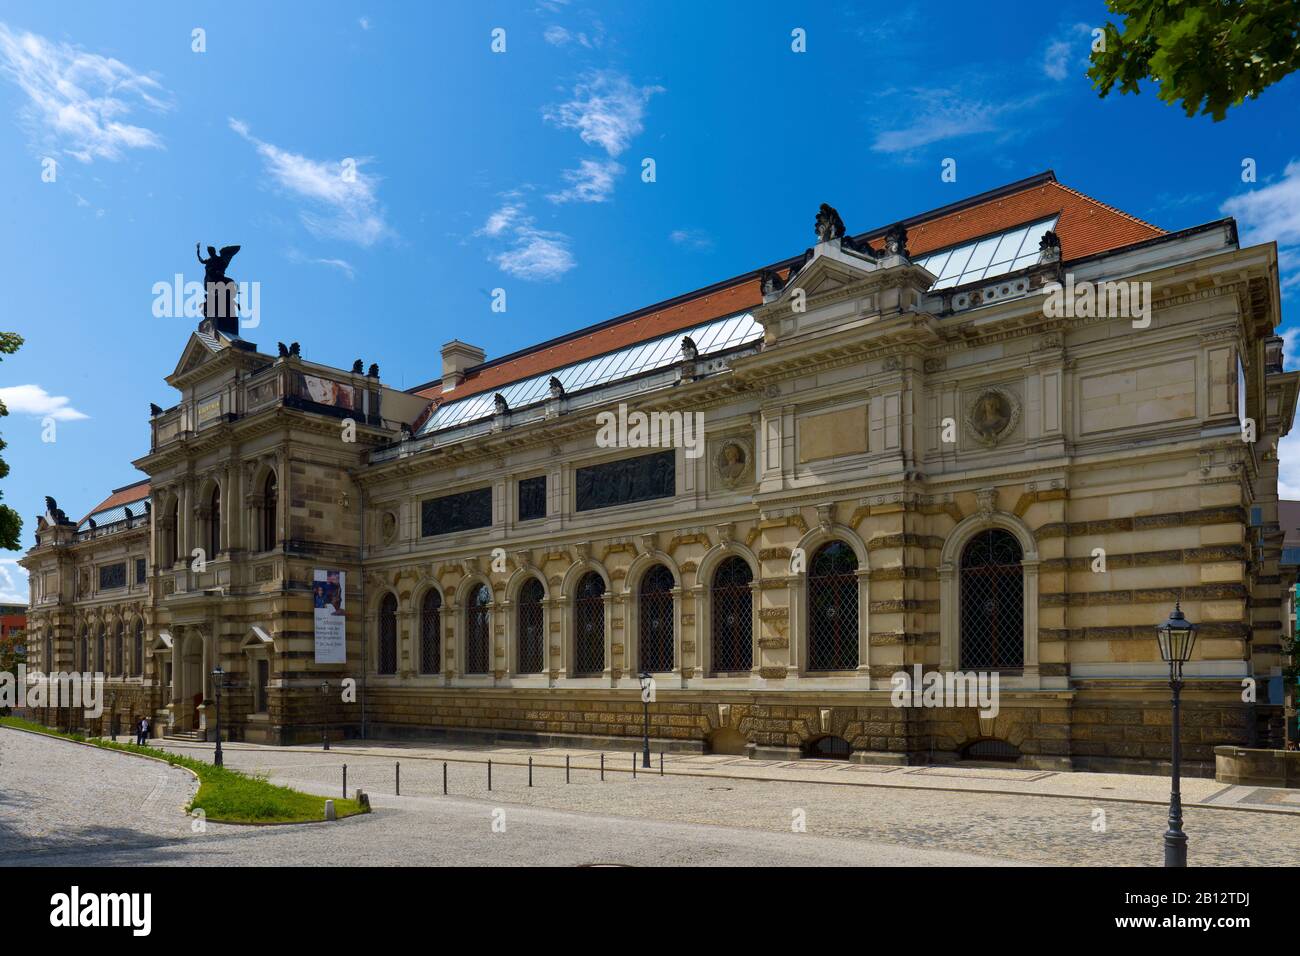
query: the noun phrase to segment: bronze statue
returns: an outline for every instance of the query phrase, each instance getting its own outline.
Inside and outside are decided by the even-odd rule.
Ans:
[[[223,247],[219,252],[212,246],[207,247],[209,258],[204,260],[200,252],[201,245],[196,242],[196,258],[205,268],[205,286],[229,281],[226,276],[226,270],[234,256],[239,252],[241,247],[237,245]]]

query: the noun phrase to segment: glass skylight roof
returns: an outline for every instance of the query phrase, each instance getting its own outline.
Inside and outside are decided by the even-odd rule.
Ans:
[[[507,385],[498,390],[513,410],[540,402],[549,396],[549,381],[552,375],[560,381],[568,394],[671,366],[681,360],[681,343],[683,336],[689,335],[697,345],[699,359],[762,339],[763,331],[747,312],[679,331]],[[420,429],[421,436],[492,416],[495,410],[494,391],[487,391],[440,407]]]
[[[938,277],[931,291],[992,278],[1030,266],[1038,261],[1040,240],[1045,233],[1054,229],[1059,217],[1055,216],[1036,223],[1019,227],[979,240],[935,252],[914,261]]]
[[[89,515],[79,526],[79,529],[84,529],[89,527],[88,521],[94,520],[97,526],[106,526],[126,519],[125,509],[129,507],[134,517],[138,517],[144,514],[146,502],[150,502],[150,497],[146,497]]]

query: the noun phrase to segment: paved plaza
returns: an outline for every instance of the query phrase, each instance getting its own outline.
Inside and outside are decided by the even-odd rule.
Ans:
[[[370,793],[375,814],[331,824],[261,827],[210,824],[197,834],[182,810],[197,785],[189,774],[152,761],[0,728],[0,864],[68,864],[551,865],[1160,865],[1168,783],[1163,777],[1058,773],[999,767],[871,767],[832,761],[767,762],[735,757],[670,754],[633,778],[631,752],[608,752],[603,783],[595,751],[349,742],[331,749],[224,744],[225,764],[321,795],[341,795],[343,763],[348,765],[349,796],[360,786]],[[1192,865],[1290,865],[1300,856],[1300,792],[1226,786],[1196,778],[1185,782]],[[210,761],[212,745],[162,740],[168,749]],[[401,796],[395,795],[397,763],[401,763]],[[492,792],[487,791],[487,760],[492,759]],[[528,757],[533,757],[533,787],[528,787]],[[570,783],[565,783],[565,753],[570,757]],[[446,762],[449,796],[441,794]]]

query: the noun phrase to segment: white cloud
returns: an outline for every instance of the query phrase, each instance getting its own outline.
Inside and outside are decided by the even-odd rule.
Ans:
[[[371,24],[368,18],[364,16],[359,18],[358,23],[363,30],[368,32],[371,28]]]
[[[1076,23],[1064,31],[1065,35],[1054,38],[1050,41],[1044,53],[1042,65],[1043,72],[1051,79],[1058,81],[1064,80],[1071,74],[1072,68],[1087,69],[1087,56],[1077,59],[1071,55],[1077,50],[1080,36],[1091,36],[1092,29],[1088,24]]]
[[[488,257],[504,272],[516,278],[533,281],[556,280],[577,265],[569,248],[571,240],[564,233],[539,229],[521,201],[512,198],[491,214],[476,235],[506,241],[509,247]]]
[[[585,159],[580,161],[579,168],[562,171],[562,176],[569,185],[566,189],[547,195],[550,201],[558,204],[571,201],[586,202],[604,202],[610,197],[615,187],[616,177],[624,172],[624,167],[614,160],[602,161]]]
[[[305,255],[296,249],[289,249],[288,256],[290,261],[301,264],[324,265],[339,270],[350,280],[355,278],[355,270],[351,263],[345,260],[336,258],[318,258]]]
[[[573,32],[562,26],[556,25],[548,26],[543,32],[543,37],[546,42],[557,47],[565,47],[571,43],[575,43],[590,50],[598,49],[603,45],[604,35],[603,27],[597,23],[593,32],[589,34],[584,31]]]
[[[908,151],[933,143],[974,134],[996,132],[1007,115],[1032,106],[1043,97],[1037,93],[1024,99],[993,103],[972,99],[966,90],[946,89],[913,90],[914,105],[908,110],[909,122],[901,128],[879,132],[871,147],[873,151],[890,153]]]
[[[1288,290],[1300,284],[1300,161],[1292,160],[1285,168],[1282,178],[1228,199],[1220,206],[1220,211],[1238,220],[1241,245],[1251,245],[1273,241],[1278,242],[1280,281],[1283,289]]]
[[[9,387],[0,388],[0,399],[11,414],[24,414],[39,418],[50,417],[58,421],[71,421],[85,419],[90,417],[71,406],[69,397],[50,395],[41,385],[27,384]]]
[[[20,119],[37,149],[69,155],[87,164],[99,159],[114,161],[122,159],[126,150],[164,147],[160,136],[149,128],[128,122],[127,117],[139,106],[159,112],[171,109],[170,95],[153,76],[138,73],[117,59],[90,53],[68,43],[52,41],[36,33],[16,32],[0,21],[0,70],[18,85],[29,99],[20,110]]]
[[[670,232],[669,239],[675,244],[688,248],[702,251],[712,249],[714,245],[714,241],[712,237],[702,230],[692,229],[678,229]]]
[[[309,208],[300,210],[299,215],[307,229],[319,238],[337,238],[367,247],[392,234],[376,195],[379,179],[364,172],[362,167],[369,162],[368,158],[350,158],[340,161],[318,161],[283,149],[254,137],[246,123],[231,117],[228,122],[231,129],[254,146],[264,162],[266,170],[277,185],[307,203]]]
[[[561,128],[576,129],[585,143],[602,147],[613,158],[628,148],[632,139],[643,131],[646,107],[652,95],[665,91],[661,86],[636,86],[624,75],[609,70],[587,73],[574,86],[571,99],[556,106],[545,107],[543,118]]]
[[[13,559],[0,559],[0,603],[28,605],[30,596],[27,571]]]

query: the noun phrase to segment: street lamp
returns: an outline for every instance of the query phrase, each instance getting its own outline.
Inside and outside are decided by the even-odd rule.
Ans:
[[[216,741],[214,763],[215,767],[223,767],[223,760],[220,723],[221,709],[221,691],[224,672],[219,663],[212,671],[212,676],[214,680],[216,707],[216,719],[215,723]]]
[[[1167,621],[1157,627],[1157,638],[1162,659],[1169,665],[1172,696],[1172,784],[1168,822],[1169,826],[1164,838],[1166,867],[1187,867],[1187,837],[1182,828],[1182,813],[1180,787],[1181,748],[1180,735],[1180,694],[1183,683],[1183,665],[1190,659],[1195,642],[1197,626],[1186,619],[1177,602],[1175,608]]]
[[[640,677],[641,695],[643,703],[644,722],[643,727],[643,755],[642,764],[643,768],[650,768],[649,722],[648,715],[648,707],[652,692],[654,681],[649,672],[641,672]]]
[[[329,686],[327,680],[323,680],[320,685],[322,697],[322,730],[323,750],[328,751],[330,748],[328,734],[328,700]]]

